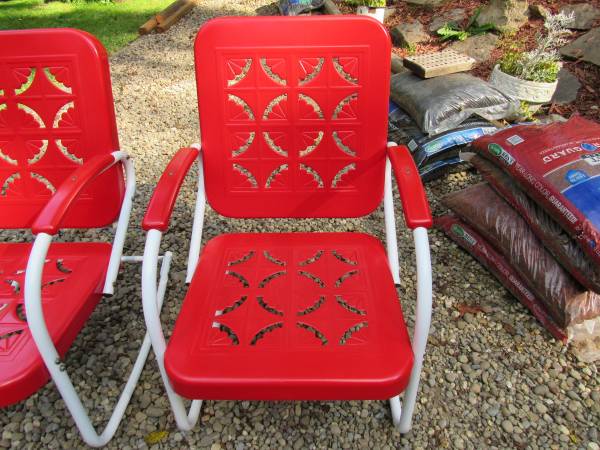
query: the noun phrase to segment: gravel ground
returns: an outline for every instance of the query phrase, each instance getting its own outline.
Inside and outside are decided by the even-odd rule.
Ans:
[[[198,427],[186,434],[176,429],[154,360],[150,358],[120,429],[108,448],[148,448],[145,438],[154,431],[165,431],[169,434],[151,448],[207,448],[216,449],[285,448],[565,448],[599,449],[600,437],[600,379],[597,365],[579,363],[558,343],[484,269],[435,230],[431,234],[435,295],[432,327],[413,430],[403,438],[392,427],[387,403],[373,401],[337,402],[205,402]],[[180,146],[199,140],[193,76],[192,44],[198,26],[212,16],[228,14],[254,14],[256,9],[268,5],[264,0],[240,1],[226,8],[215,1],[206,1],[167,34],[145,36],[111,57],[113,84],[122,148],[134,156],[138,173],[138,192],[127,252],[141,255],[144,237],[138,226],[152,188],[171,155]],[[95,422],[103,425],[131,365],[144,330],[141,308],[139,266],[127,266],[116,296],[101,303],[74,344],[65,362]],[[55,387],[51,383],[24,402],[0,412],[0,448],[80,448],[84,445]],[[368,217],[356,220],[246,221],[225,219],[208,210],[204,240],[228,231],[364,231],[383,238],[383,213],[381,208]],[[186,250],[177,244],[188,241],[193,207],[193,185],[184,186],[165,245],[176,251],[164,317],[168,327],[172,326],[183,296]],[[403,228],[402,215],[398,214],[402,277],[399,293],[410,327],[414,310],[415,273],[410,233]],[[435,182],[427,188],[435,212],[444,212],[438,201],[443,194],[479,180],[477,176],[466,171]],[[461,305],[480,306],[481,313],[460,315]],[[84,240],[108,236],[107,231],[85,232]],[[24,239],[23,235],[4,233],[0,238]]]

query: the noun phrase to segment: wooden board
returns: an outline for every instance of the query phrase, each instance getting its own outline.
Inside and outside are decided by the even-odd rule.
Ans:
[[[427,54],[405,57],[403,61],[404,66],[422,78],[431,78],[443,75],[460,72],[467,71],[473,67],[475,60],[468,56],[450,49]]]

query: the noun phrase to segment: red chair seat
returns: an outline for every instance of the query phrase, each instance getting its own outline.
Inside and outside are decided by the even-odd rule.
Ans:
[[[205,246],[165,354],[165,367],[175,391],[186,397],[199,399],[300,400],[384,399],[398,394],[406,387],[413,362],[412,350],[385,252],[380,242],[372,236],[356,233],[262,233],[258,234],[226,234],[213,239]]]
[[[50,334],[61,356],[65,353],[100,299],[112,245],[104,243],[54,243],[50,247],[44,269],[42,288],[44,313]],[[15,403],[34,393],[48,381],[49,376],[29,330],[26,320],[24,304],[24,292],[25,270],[32,244],[20,243],[0,243],[0,408]]]

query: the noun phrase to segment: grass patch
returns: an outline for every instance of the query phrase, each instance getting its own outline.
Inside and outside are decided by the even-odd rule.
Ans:
[[[45,4],[42,0],[11,0],[0,2],[0,29],[18,29],[68,27],[87,31],[99,38],[109,53],[116,51],[136,38],[138,27],[154,14],[165,8],[173,0],[126,0],[120,3],[75,1],[71,3],[53,2]]]

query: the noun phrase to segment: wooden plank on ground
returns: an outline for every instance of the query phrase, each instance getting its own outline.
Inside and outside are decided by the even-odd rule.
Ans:
[[[162,33],[166,31],[179,20],[196,6],[196,2],[189,0],[183,0],[183,2],[177,10],[173,12],[165,19],[161,23],[161,21],[157,19],[159,23],[156,28],[158,32]]]
[[[158,24],[158,23],[155,17],[153,17],[150,19],[141,26],[139,27],[138,31],[140,35],[142,35],[149,34]]]

